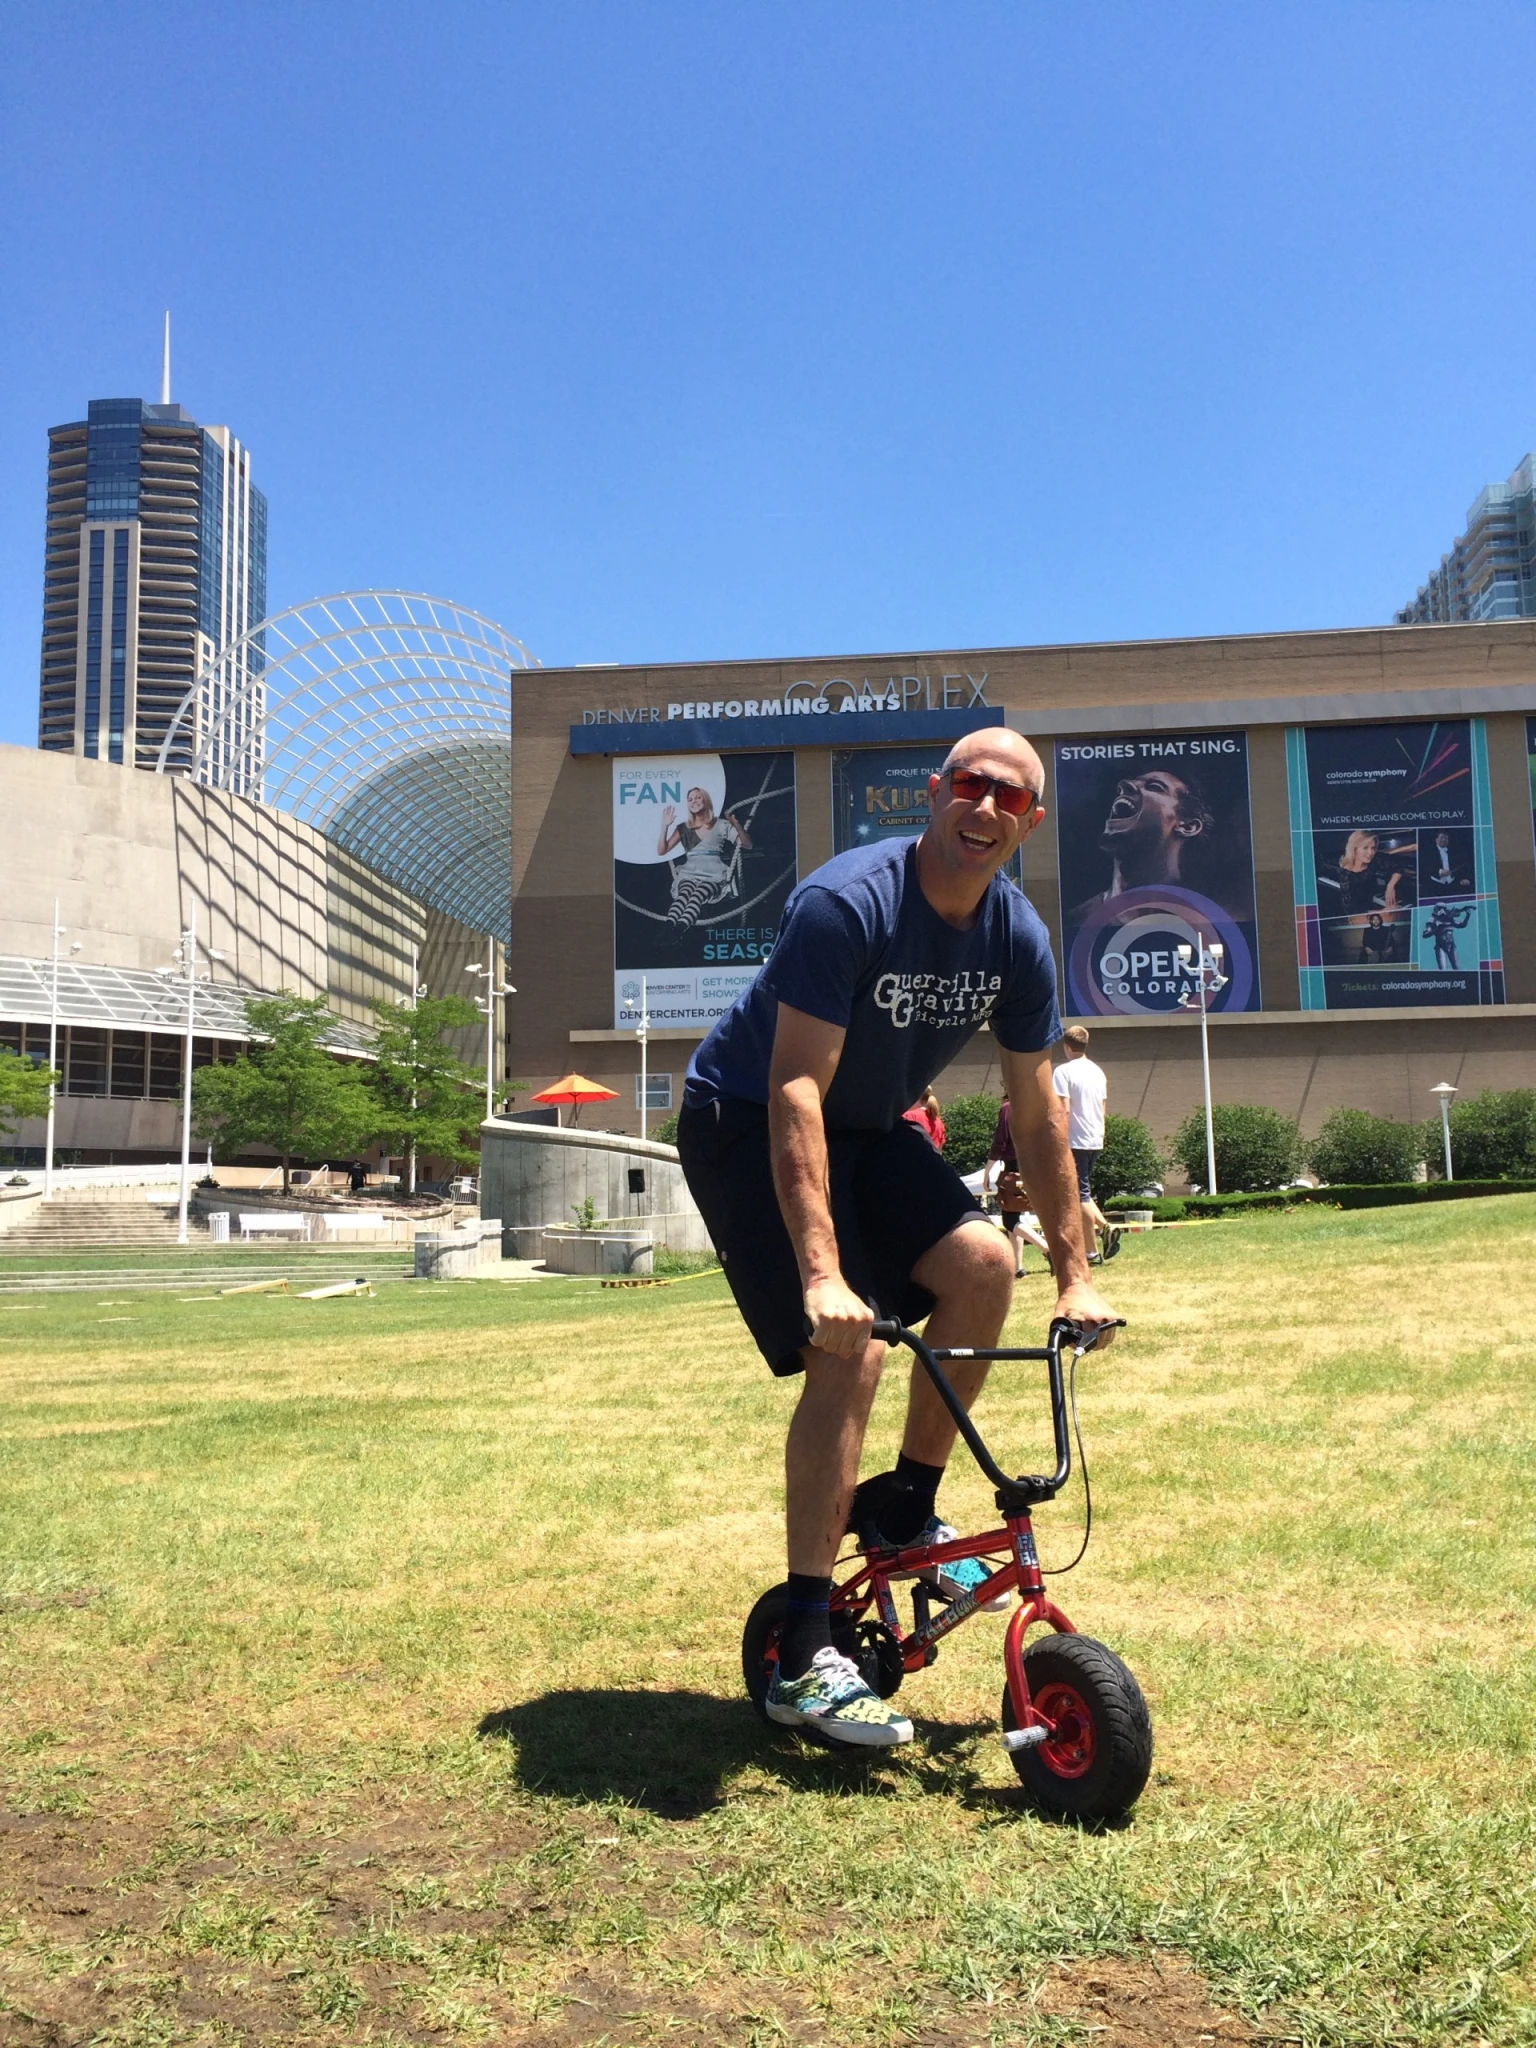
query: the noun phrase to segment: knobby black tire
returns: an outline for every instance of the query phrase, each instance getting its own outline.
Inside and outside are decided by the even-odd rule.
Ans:
[[[1149,1778],[1154,1750],[1149,1711],[1137,1681],[1125,1663],[1102,1643],[1078,1634],[1054,1634],[1037,1639],[1024,1653],[1024,1668],[1032,1698],[1056,1683],[1072,1687],[1088,1709],[1094,1736],[1094,1757],[1082,1777],[1064,1777],[1051,1768],[1043,1745],[1010,1753],[1013,1766],[1032,1804],[1048,1817],[1093,1824],[1117,1821],[1133,1807]],[[1003,1727],[1011,1731],[1016,1725],[1010,1694],[1005,1686],[1002,1704]]]
[[[745,1688],[755,1710],[768,1726],[773,1726],[766,1713],[766,1700],[773,1672],[766,1661],[766,1653],[781,1631],[787,1615],[788,1587],[781,1583],[767,1590],[755,1603],[745,1624],[742,1640],[742,1665]]]

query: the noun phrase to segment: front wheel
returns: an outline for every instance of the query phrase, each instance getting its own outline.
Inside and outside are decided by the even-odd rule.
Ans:
[[[1024,1652],[1024,1669],[1033,1705],[1054,1729],[1044,1742],[1009,1754],[1030,1801],[1046,1816],[1092,1823],[1118,1820],[1134,1805],[1150,1775],[1153,1747],[1150,1716],[1137,1680],[1121,1659],[1100,1642],[1082,1635],[1061,1633],[1038,1639]],[[1010,1731],[1017,1727],[1010,1692],[1004,1687],[1002,1725]]]

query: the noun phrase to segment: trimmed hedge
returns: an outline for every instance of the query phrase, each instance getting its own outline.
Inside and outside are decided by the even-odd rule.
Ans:
[[[1311,1205],[1358,1209],[1519,1193],[1536,1194],[1536,1180],[1468,1181],[1333,1186],[1165,1199],[1149,1204],[1126,1196],[1105,1204],[1106,1213],[1121,1214],[1128,1210],[1151,1208],[1155,1222],[1169,1222],[1192,1218],[1209,1218],[1253,1212],[1270,1212]]]
[[[1301,1159],[1301,1138],[1296,1122],[1267,1107],[1232,1103],[1214,1104],[1211,1117],[1217,1189],[1234,1191],[1278,1191],[1296,1175]],[[1203,1184],[1207,1175],[1206,1124],[1202,1108],[1189,1114],[1177,1128],[1169,1148],[1171,1160],[1183,1169],[1191,1182]]]
[[[1128,1194],[1112,1198],[1100,1205],[1107,1216],[1123,1215],[1131,1211],[1142,1212],[1150,1211],[1155,1222],[1167,1222],[1183,1220],[1188,1203],[1182,1198],[1139,1198]]]

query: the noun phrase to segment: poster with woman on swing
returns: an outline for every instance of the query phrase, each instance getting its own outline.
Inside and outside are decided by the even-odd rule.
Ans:
[[[707,1027],[727,1009],[769,956],[788,897],[797,880],[793,752],[614,758],[613,771],[615,968],[614,1029],[634,1028],[644,976],[646,1011],[653,1028]]]

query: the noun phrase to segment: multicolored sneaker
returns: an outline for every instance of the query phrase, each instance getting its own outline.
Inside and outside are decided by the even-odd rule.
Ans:
[[[948,1601],[953,1601],[981,1586],[991,1574],[980,1558],[963,1558],[934,1566],[920,1575]],[[929,1519],[916,1541],[927,1546],[956,1540],[958,1532],[934,1516]],[[1010,1596],[1005,1592],[980,1605],[979,1612],[1004,1612],[1011,1606]]]
[[[808,1728],[821,1738],[840,1745],[875,1748],[894,1747],[912,1740],[913,1725],[872,1692],[850,1660],[829,1647],[817,1651],[806,1674],[789,1681],[776,1669],[764,1706],[769,1719],[784,1726]]]

